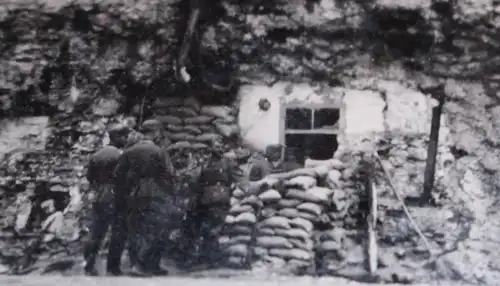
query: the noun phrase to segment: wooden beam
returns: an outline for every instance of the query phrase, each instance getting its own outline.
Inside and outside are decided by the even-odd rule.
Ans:
[[[333,135],[337,135],[341,132],[337,129],[314,129],[304,130],[290,129],[286,129],[284,132],[286,136],[286,134],[296,134],[305,135],[316,134]]]

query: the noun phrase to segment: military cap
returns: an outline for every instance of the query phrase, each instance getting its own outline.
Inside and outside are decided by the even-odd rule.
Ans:
[[[108,129],[108,133],[111,135],[124,134],[130,132],[130,128],[129,127],[125,125],[120,123],[118,123],[111,125]]]

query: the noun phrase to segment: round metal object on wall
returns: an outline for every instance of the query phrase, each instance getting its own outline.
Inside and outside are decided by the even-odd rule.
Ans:
[[[259,108],[264,111],[268,111],[270,109],[271,105],[271,104],[268,99],[262,98],[264,99],[260,99],[258,105],[259,103]]]

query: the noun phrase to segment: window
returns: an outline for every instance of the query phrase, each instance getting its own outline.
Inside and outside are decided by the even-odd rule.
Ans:
[[[302,164],[306,158],[321,160],[332,158],[334,153],[338,147],[337,135],[340,133],[340,107],[319,105],[317,106],[285,106],[284,111],[283,133],[282,140],[287,147],[289,156],[294,156],[297,161]]]

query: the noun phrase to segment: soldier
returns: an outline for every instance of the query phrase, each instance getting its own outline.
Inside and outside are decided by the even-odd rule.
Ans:
[[[221,231],[215,227],[220,226],[226,212],[229,208],[229,202],[231,194],[231,186],[236,179],[235,172],[237,166],[234,154],[230,153],[221,154],[220,150],[215,150],[210,154],[205,166],[201,170],[196,186],[198,190],[193,207],[188,213],[185,221],[188,234],[189,248],[192,250],[197,248],[197,253],[191,253],[191,258],[199,261],[190,261],[193,262],[204,262],[211,263],[217,260],[216,254],[218,253],[217,244],[218,231]],[[198,246],[196,242],[201,239]]]
[[[289,172],[304,167],[298,162],[303,161],[298,158],[297,157],[297,152],[295,148],[290,147],[286,147],[285,150],[286,153],[284,163],[283,161],[282,168],[283,172]]]
[[[249,177],[250,181],[256,181],[260,180],[266,176],[273,173],[282,172],[283,152],[284,149],[282,145],[278,144],[274,144],[267,147],[264,155],[256,153],[251,160],[251,164],[250,168]]]
[[[84,252],[85,263],[84,270],[87,275],[96,275],[95,265],[96,257],[102,242],[112,222],[114,214],[113,204],[113,195],[114,189],[112,173],[122,152],[117,148],[122,148],[125,144],[129,129],[125,126],[117,124],[111,127],[108,132],[111,145],[106,146],[91,156],[88,166],[87,177],[90,186],[91,194],[94,197],[92,207],[92,221],[89,240],[85,243]]]
[[[133,266],[132,274],[142,276],[166,274],[166,270],[161,269],[159,265],[163,248],[162,244],[168,230],[173,228],[181,222],[182,216],[174,203],[174,198],[172,190],[172,167],[166,152],[154,143],[161,141],[161,125],[155,120],[145,121],[141,129],[144,139],[125,150],[120,158],[115,170],[116,186],[116,218],[113,229],[108,258],[108,268],[120,273],[121,256],[128,235],[129,241],[129,253]]]

